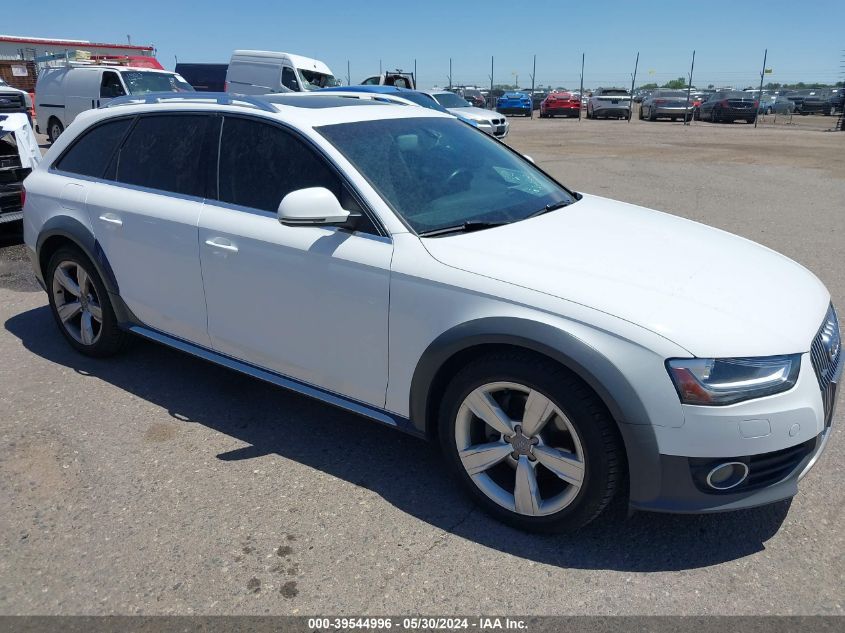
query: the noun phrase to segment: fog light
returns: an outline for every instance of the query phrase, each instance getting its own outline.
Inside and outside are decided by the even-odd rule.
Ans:
[[[727,490],[735,487],[742,483],[747,478],[749,471],[748,467],[745,463],[739,462],[729,462],[717,466],[709,472],[706,479],[708,486],[717,490]]]

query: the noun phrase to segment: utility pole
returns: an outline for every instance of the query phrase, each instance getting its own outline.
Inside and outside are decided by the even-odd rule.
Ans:
[[[448,77],[449,81],[449,85],[448,88],[451,89],[452,85],[452,58],[450,58],[449,61],[449,73]]]
[[[380,58],[379,63],[379,75],[383,74],[382,73],[382,61]]]
[[[531,86],[531,105],[530,118],[534,119],[533,118],[533,110],[534,94],[535,86],[536,64],[536,53],[533,57],[533,68],[531,76],[532,85]]]
[[[692,116],[689,110],[691,89],[693,77],[695,56],[695,50],[693,50],[692,56],[691,67],[689,75],[687,91],[687,96],[685,109],[684,122],[684,126],[689,125],[691,126],[691,122]]]
[[[758,104],[755,111],[755,115],[754,126],[756,130],[759,114],[759,106],[762,101],[762,90],[765,72],[766,72],[767,50],[768,49],[764,49],[764,55],[763,66],[761,70],[758,96],[757,103]]]
[[[350,62],[349,59],[348,61],[347,59],[347,86],[351,85]]]
[[[491,56],[491,63],[490,84],[489,101],[489,105],[492,110],[495,102],[493,101],[494,97],[493,93],[494,87],[494,58],[495,57]]]
[[[639,52],[637,52],[634,71],[632,77],[632,82],[630,95],[629,106],[629,113],[628,120],[629,124],[633,116],[633,95],[635,87],[636,78],[638,66]]]
[[[418,81],[417,80],[417,61],[415,57],[414,62],[414,71],[413,80],[414,84],[413,89],[418,89],[417,86]]]
[[[582,103],[583,102],[584,92],[584,67],[585,55],[582,51],[582,59],[580,81],[580,92],[579,97]],[[579,110],[578,117],[580,123],[581,117],[581,109],[582,111],[581,103],[579,103]]]

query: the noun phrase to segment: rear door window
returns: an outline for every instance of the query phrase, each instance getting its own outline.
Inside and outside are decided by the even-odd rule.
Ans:
[[[114,178],[123,183],[186,195],[203,196],[205,192],[203,149],[210,120],[207,115],[154,115],[141,117],[118,153]]]
[[[81,136],[59,160],[55,166],[59,170],[76,174],[100,178],[104,174],[107,165],[115,150],[129,128],[133,117],[107,121],[95,127]]]

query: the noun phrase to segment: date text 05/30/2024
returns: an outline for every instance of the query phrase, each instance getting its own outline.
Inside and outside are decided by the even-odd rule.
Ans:
[[[330,630],[349,630],[353,629],[386,630],[392,629],[405,630],[472,630],[483,631],[506,630],[527,630],[527,626],[524,620],[505,617],[386,617],[316,617],[308,619],[308,628],[313,631]]]

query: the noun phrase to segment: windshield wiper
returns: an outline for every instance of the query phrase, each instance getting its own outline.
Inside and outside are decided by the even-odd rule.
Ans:
[[[462,224],[419,232],[418,235],[422,237],[429,237],[449,234],[452,233],[463,233],[476,231],[501,226],[508,223],[504,222],[467,221]]]
[[[526,217],[529,218],[536,217],[544,214],[567,206],[572,203],[569,201],[560,201],[548,204],[544,207],[533,213]]]

